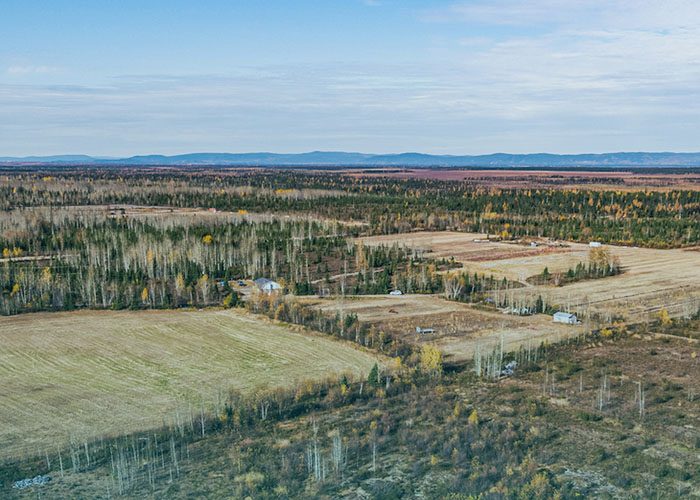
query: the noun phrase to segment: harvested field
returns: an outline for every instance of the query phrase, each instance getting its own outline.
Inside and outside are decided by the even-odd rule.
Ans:
[[[481,273],[493,274],[500,277],[504,276],[510,279],[523,281],[527,277],[542,271],[543,266],[538,265],[516,269],[506,263],[510,259],[530,259],[533,264],[537,263],[543,255],[561,254],[565,257],[558,257],[565,262],[574,261],[574,265],[580,260],[570,255],[572,251],[571,246],[565,243],[544,243],[537,247],[488,240],[486,234],[445,231],[427,231],[423,232],[396,234],[359,238],[366,245],[391,245],[396,244],[415,249],[427,257],[438,258],[448,258],[453,257],[471,270]]]
[[[698,311],[700,307],[700,253],[689,250],[659,250],[624,247],[610,247],[612,253],[620,258],[625,271],[622,275],[601,279],[578,282],[561,287],[544,286],[535,288],[552,303],[567,304],[574,309],[588,308],[609,315],[623,315],[629,320],[648,320],[664,306],[672,316],[688,316]],[[572,255],[583,256],[588,250],[579,246],[574,247]],[[550,264],[546,258],[544,264],[556,269],[556,262]]]
[[[486,235],[450,232],[420,232],[363,238],[365,244],[398,244],[422,250],[426,256],[446,258],[453,256],[469,271],[508,278],[523,283],[527,287],[510,291],[515,299],[525,302],[540,295],[549,303],[580,311],[589,310],[607,317],[621,315],[630,320],[645,320],[665,306],[672,316],[685,316],[696,312],[700,306],[700,253],[696,248],[663,250],[631,247],[607,246],[612,255],[619,257],[624,271],[621,275],[599,279],[582,281],[558,287],[550,285],[533,286],[526,283],[526,278],[541,273],[546,266],[551,273],[562,272],[588,259],[589,246],[584,244],[540,241],[537,247],[503,242],[485,241]]]
[[[485,310],[466,304],[446,300],[439,296],[427,295],[404,295],[400,296],[366,296],[341,299],[307,299],[305,303],[310,303],[332,316],[341,311],[345,314],[355,313],[360,321],[376,325],[378,329],[395,334],[412,343],[431,343],[441,348],[447,361],[458,363],[470,359],[477,349],[490,350],[502,342],[506,350],[516,350],[520,346],[537,346],[543,341],[554,342],[584,333],[583,325],[570,326],[553,323],[549,315],[521,316],[506,315],[496,310]],[[435,329],[435,334],[417,334],[416,327]]]
[[[74,439],[78,441],[92,437],[146,429],[188,414],[209,408],[230,389],[247,392],[281,386],[291,386],[305,379],[318,378],[342,372],[366,373],[376,361],[374,357],[349,345],[324,336],[304,332],[301,327],[286,327],[246,313],[233,310],[209,310],[205,311],[172,311],[39,313],[0,318],[0,377],[2,384],[0,391],[0,444],[0,458],[55,449]]]

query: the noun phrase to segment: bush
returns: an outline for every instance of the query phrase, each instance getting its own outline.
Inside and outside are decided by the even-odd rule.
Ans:
[[[596,422],[601,420],[604,418],[600,415],[586,412],[580,412],[578,415],[581,420],[588,422]]]

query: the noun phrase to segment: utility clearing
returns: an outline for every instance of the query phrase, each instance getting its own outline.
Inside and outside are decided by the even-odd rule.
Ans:
[[[78,443],[91,438],[145,429],[208,411],[225,399],[225,391],[236,390],[246,393],[278,387],[294,386],[300,382],[345,372],[361,375],[368,373],[377,358],[346,343],[307,331],[301,327],[281,325],[238,310],[174,311],[78,311],[67,313],[39,313],[0,318],[0,422],[0,458],[52,452],[67,445],[71,440]]]

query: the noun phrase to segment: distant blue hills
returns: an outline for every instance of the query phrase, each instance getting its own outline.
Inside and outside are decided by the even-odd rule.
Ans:
[[[435,155],[409,152],[397,154],[370,154],[351,152],[314,151],[300,154],[286,154],[262,152],[254,153],[193,153],[170,156],[158,155],[133,156],[126,158],[108,158],[83,155],[34,156],[24,157],[0,157],[0,165],[35,165],[48,164],[58,166],[92,165],[117,166],[189,166],[336,166],[359,167],[482,167],[507,168],[530,167],[700,167],[700,153],[646,152],[625,152],[594,154],[568,154],[564,155],[544,153],[524,154],[497,153],[485,155]]]

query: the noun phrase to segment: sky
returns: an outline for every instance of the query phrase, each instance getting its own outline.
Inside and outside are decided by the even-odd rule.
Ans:
[[[111,156],[197,152],[297,152],[321,150],[391,153],[411,151],[439,154],[525,153],[529,152],[700,151],[700,1],[694,0],[249,0],[2,0],[0,7],[0,156],[75,154]]]

